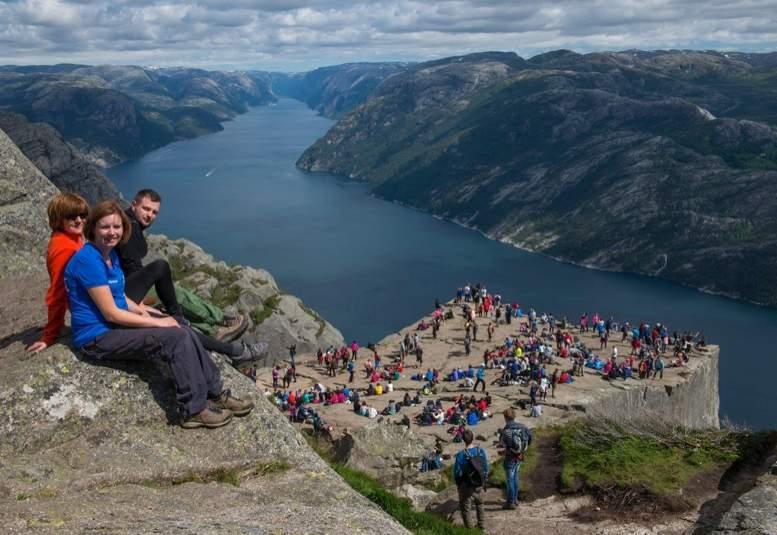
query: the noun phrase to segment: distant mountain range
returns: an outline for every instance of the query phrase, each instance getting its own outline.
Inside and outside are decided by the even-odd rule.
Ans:
[[[654,275],[709,291],[772,305],[777,304],[777,125],[777,54],[730,54],[680,51],[579,54],[561,50],[525,60],[511,53],[482,53],[407,66],[388,77],[372,91],[365,102],[346,115],[299,159],[298,165],[306,170],[331,172],[368,182],[376,195],[426,210],[520,247],[590,267]]]
[[[80,152],[63,138],[55,128],[45,123],[29,123],[23,115],[10,112],[0,112],[0,128],[35,166],[56,186],[62,191],[77,192],[84,196],[88,202],[93,203],[106,199],[117,199],[121,197],[113,184],[98,166],[86,160]]]
[[[107,166],[141,155],[176,140],[185,139],[222,129],[220,123],[246,111],[251,106],[274,102],[268,73],[236,73],[184,68],[151,69],[134,66],[110,66],[57,65],[53,66],[0,66],[0,109],[20,113],[33,122],[44,122],[53,126],[72,144],[94,163]]]
[[[279,96],[290,97],[304,102],[312,109],[327,117],[338,118],[367,100],[380,85],[389,77],[406,70],[408,63],[353,63],[320,68],[306,73],[271,73],[272,91]]]
[[[375,195],[417,207],[525,249],[594,268],[654,275],[708,291],[777,306],[777,57],[777,53],[763,54],[667,51],[579,54],[561,50],[525,59],[512,53],[486,52],[421,63],[355,63],[317,69],[308,73],[226,72],[193,69],[71,65],[0,67],[0,109],[25,115],[1,114],[0,125],[56,181],[81,180],[99,197],[107,191],[96,170],[77,159],[81,150],[91,163],[106,166],[138,156],[173,141],[221,129],[221,123],[254,106],[273,102],[279,97],[297,98],[323,115],[340,121],[298,159],[299,168],[330,172],[368,182]],[[72,148],[77,177],[62,167]],[[49,158],[50,146],[62,158]]]

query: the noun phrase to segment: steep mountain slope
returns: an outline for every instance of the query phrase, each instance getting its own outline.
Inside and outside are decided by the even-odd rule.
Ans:
[[[83,196],[91,203],[110,198],[119,198],[120,195],[110,180],[93,164],[89,162],[52,127],[43,123],[29,123],[22,115],[0,111],[0,127],[21,150],[24,154],[55,186],[64,191],[77,192]]]
[[[189,138],[222,129],[220,123],[246,111],[247,107],[275,101],[269,89],[269,78],[239,73],[180,68],[150,69],[133,66],[96,66],[64,65],[55,67],[5,67],[0,70],[0,108],[25,115],[31,121],[49,123],[94,163],[105,166],[138,156],[175,140]]]
[[[329,171],[369,181],[377,195],[422,208],[526,248],[593,267],[650,274],[708,290],[763,303],[777,304],[777,275],[771,267],[777,259],[777,134],[768,124],[714,115],[731,109],[748,118],[761,108],[738,97],[760,93],[767,104],[775,97],[773,89],[756,82],[768,69],[714,55],[669,54],[666,69],[654,54],[641,59],[636,53],[579,55],[564,50],[523,61],[495,61],[494,57],[455,58],[418,66],[385,82],[369,101],[346,116],[300,158],[298,166],[313,171]],[[697,70],[707,67],[705,75],[689,76],[688,61]],[[733,90],[734,79],[746,89]]]
[[[407,64],[399,63],[352,63],[316,69],[310,72],[293,74],[283,73],[271,73],[272,89],[276,95],[294,98],[303,101],[312,109],[327,117],[334,118],[339,117],[366,101],[380,84],[388,78],[406,69]]]
[[[58,191],[23,154],[1,129],[0,132],[0,278],[8,278],[29,272],[45,272],[45,264],[42,260],[50,232],[47,225],[46,205],[49,198]],[[8,306],[8,302],[4,300],[3,307]]]

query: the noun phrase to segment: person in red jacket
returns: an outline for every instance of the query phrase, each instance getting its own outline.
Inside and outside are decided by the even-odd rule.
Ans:
[[[53,231],[48,245],[46,262],[50,280],[50,285],[46,294],[45,301],[48,311],[48,319],[41,338],[26,349],[30,352],[36,353],[53,344],[59,336],[64,324],[65,314],[68,308],[68,302],[64,281],[64,270],[69,260],[84,244],[83,232],[89,209],[87,201],[79,195],[71,193],[59,193],[50,201],[47,209],[49,226]]]

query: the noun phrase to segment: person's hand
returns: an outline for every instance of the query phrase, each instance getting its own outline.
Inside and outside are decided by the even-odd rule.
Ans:
[[[33,353],[37,353],[43,350],[48,347],[47,343],[41,340],[35,342],[26,348],[26,351],[29,352]]]
[[[157,318],[157,322],[160,327],[175,327],[180,328],[180,326],[174,318],[169,316],[164,316],[166,317]]]

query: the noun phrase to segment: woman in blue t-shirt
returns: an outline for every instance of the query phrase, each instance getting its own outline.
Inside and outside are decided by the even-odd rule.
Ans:
[[[113,201],[106,201],[98,204],[88,217],[84,231],[88,243],[72,257],[65,270],[65,284],[69,300],[74,344],[86,357],[98,360],[118,359],[161,358],[170,364],[176,388],[176,399],[184,428],[217,427],[227,424],[233,416],[244,416],[252,410],[253,403],[232,397],[229,390],[223,390],[219,370],[190,327],[179,324],[173,317],[162,315],[156,310],[134,302],[125,295],[124,286],[125,280],[115,247],[128,241],[131,228],[129,220],[119,205]]]

